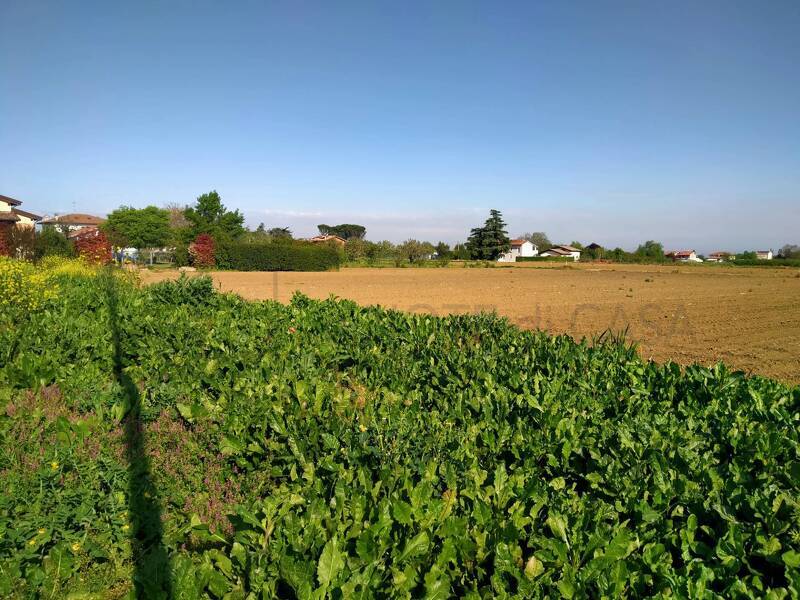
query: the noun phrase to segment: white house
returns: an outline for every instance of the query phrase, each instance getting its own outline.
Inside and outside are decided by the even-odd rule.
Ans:
[[[671,251],[666,253],[665,256],[677,262],[703,262],[703,260],[699,258],[694,250],[678,250],[676,251]]]
[[[551,248],[546,251],[541,253],[540,256],[547,257],[558,257],[567,258],[571,257],[575,261],[580,260],[581,251],[578,249],[571,246],[563,245],[559,245]]]
[[[28,212],[19,208],[22,202],[12,198],[0,195],[0,220],[13,226],[32,227],[41,219],[41,216]]]
[[[756,258],[760,260],[772,260],[773,258],[773,253],[771,249],[769,250],[762,250],[756,251]]]
[[[516,262],[517,257],[534,257],[538,255],[538,247],[530,241],[523,239],[515,239],[510,242],[510,250],[499,257],[497,262]]]

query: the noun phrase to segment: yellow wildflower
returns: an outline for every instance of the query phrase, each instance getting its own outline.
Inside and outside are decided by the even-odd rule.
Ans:
[[[124,524],[122,527],[122,531],[127,531],[129,530],[129,526],[128,524]]]
[[[28,545],[33,546],[37,543],[36,538],[34,537],[28,541]]]
[[[59,463],[55,461],[54,461],[52,462],[51,463],[51,467],[53,471],[57,470],[59,466]]]
[[[71,548],[73,552],[76,552],[80,550],[80,543],[76,543],[78,542],[71,544]]]
[[[39,528],[41,529],[38,529],[38,534],[43,534],[47,531],[43,528]]]
[[[368,429],[362,423],[361,425],[360,423],[359,428],[361,432],[364,432]]]

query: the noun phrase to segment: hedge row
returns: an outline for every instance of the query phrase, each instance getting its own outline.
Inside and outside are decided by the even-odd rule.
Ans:
[[[574,258],[571,256],[545,256],[523,257],[520,256],[516,258],[516,262],[574,262]]]
[[[216,253],[217,266],[221,268],[242,271],[325,271],[339,267],[342,259],[341,254],[333,247],[323,244],[314,244],[303,242],[292,242],[282,243],[274,242],[261,244],[231,243],[218,246]]]
[[[772,260],[752,259],[737,259],[734,261],[729,261],[725,263],[730,265],[741,266],[776,267],[800,267],[800,259],[790,259],[776,258]]]

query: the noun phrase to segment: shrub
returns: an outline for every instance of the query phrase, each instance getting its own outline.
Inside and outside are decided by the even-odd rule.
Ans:
[[[189,247],[189,254],[193,265],[202,268],[213,267],[215,264],[215,245],[214,238],[208,234],[201,234],[196,237],[194,242]]]
[[[56,291],[54,287],[48,283],[47,273],[34,267],[31,263],[21,260],[0,256],[0,312],[3,316],[16,315],[41,309],[47,301],[55,297]]]
[[[95,235],[78,238],[75,242],[75,247],[78,254],[81,258],[92,264],[99,264],[101,265],[110,263],[112,259],[112,250],[111,245],[104,233],[99,232]]]
[[[34,259],[39,260],[45,257],[52,256],[75,257],[75,249],[65,235],[52,226],[46,226],[37,234],[34,246]]]
[[[314,244],[306,242],[294,241],[290,242],[277,241],[270,243],[248,244],[238,243],[226,244],[218,250],[221,265],[232,270],[249,271],[323,271],[339,267],[341,261],[341,254],[337,249],[325,244]]]
[[[148,286],[147,291],[151,299],[162,304],[200,306],[209,304],[213,301],[215,294],[212,278],[208,275],[197,277],[188,277],[183,273],[179,279],[162,281]]]

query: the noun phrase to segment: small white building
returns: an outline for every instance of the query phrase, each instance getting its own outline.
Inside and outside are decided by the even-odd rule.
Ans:
[[[499,257],[497,262],[516,262],[518,257],[534,257],[538,255],[538,247],[530,241],[523,239],[515,239],[510,242],[510,250]]]
[[[559,245],[551,248],[546,251],[541,253],[540,256],[547,257],[556,257],[569,258],[571,257],[574,262],[580,260],[581,251],[578,249],[571,246],[563,245]]]
[[[772,260],[773,258],[773,253],[771,249],[769,250],[762,250],[756,251],[756,258],[759,260]]]
[[[698,257],[695,250],[678,250],[674,251],[666,252],[665,256],[671,259],[676,262],[703,262],[703,260]]]

